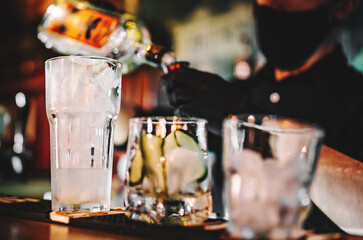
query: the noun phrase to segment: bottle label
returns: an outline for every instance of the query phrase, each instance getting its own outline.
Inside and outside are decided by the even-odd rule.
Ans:
[[[57,7],[50,12],[49,21],[44,31],[46,31],[58,34],[81,42],[96,48],[102,48],[106,44],[109,39],[109,37],[116,29],[119,24],[119,20],[117,17],[109,15],[87,8],[81,9],[69,3],[65,2],[54,6]]]

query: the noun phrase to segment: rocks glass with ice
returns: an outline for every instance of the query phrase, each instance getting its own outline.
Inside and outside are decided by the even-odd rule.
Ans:
[[[78,56],[67,56],[53,58],[46,61],[45,65],[46,81],[46,107],[50,128],[51,168],[52,211],[85,212],[108,211],[110,207],[111,179],[113,154],[113,137],[114,123],[120,110],[121,88],[121,64],[114,60],[105,58]]]
[[[262,115],[246,114],[238,116],[231,116],[224,121],[223,130],[223,162],[225,175],[224,196],[229,218],[228,231],[234,236],[242,237],[244,239],[253,239],[257,237],[278,238],[276,239],[289,238],[301,231],[300,224],[302,213],[306,212],[310,203],[308,192],[316,167],[323,136],[323,132],[319,127],[289,118],[270,115]]]
[[[210,165],[208,157],[206,120],[190,118],[166,117],[131,118],[129,126],[129,140],[127,150],[127,164],[125,198],[128,216],[134,220],[157,224],[181,225],[186,226],[203,224],[211,212],[212,208],[210,181]]]

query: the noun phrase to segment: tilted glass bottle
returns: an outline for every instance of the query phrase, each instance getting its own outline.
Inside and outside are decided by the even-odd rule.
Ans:
[[[108,9],[96,5],[90,1],[70,0],[57,0],[55,3],[49,6],[38,29],[38,38],[44,43],[47,48],[51,48],[63,54],[72,55],[79,55],[102,56],[117,59],[123,63],[123,72],[125,73],[144,62],[150,63],[156,65],[160,65],[162,57],[166,49],[159,45],[152,43],[149,32],[146,28],[134,15],[118,11],[114,8]]]

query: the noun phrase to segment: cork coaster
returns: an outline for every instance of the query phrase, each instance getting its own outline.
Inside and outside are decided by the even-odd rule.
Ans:
[[[40,200],[39,199],[29,198],[23,198],[12,196],[3,196],[5,197],[0,197],[0,203],[18,203],[31,202],[35,203],[33,202],[40,202]]]
[[[69,224],[70,220],[71,219],[82,218],[93,217],[110,215],[119,214],[123,214],[124,212],[124,210],[120,208],[111,208],[111,210],[106,212],[93,212],[85,213],[81,212],[71,213],[57,211],[55,212],[51,212],[50,215],[50,219],[53,221],[62,223]]]
[[[227,228],[227,222],[225,221],[217,221],[213,222],[207,222],[203,225],[203,229],[207,231],[212,231],[223,230]]]

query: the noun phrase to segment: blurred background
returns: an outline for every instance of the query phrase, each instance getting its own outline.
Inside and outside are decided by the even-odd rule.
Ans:
[[[37,28],[47,8],[54,1],[48,0],[13,0],[0,2],[1,35],[0,42],[0,193],[5,193],[24,196],[42,197],[44,192],[50,191],[49,129],[45,109],[44,60],[61,54],[46,48],[37,37]],[[107,0],[119,11],[125,11],[135,15],[141,19],[150,33],[152,41],[174,51],[178,60],[191,61],[191,67],[219,74],[228,81],[236,80],[241,81],[246,79],[264,64],[264,58],[258,49],[254,32],[254,21],[252,13],[252,0],[187,0],[181,1],[159,0]],[[127,139],[127,122],[129,118],[137,115],[158,114],[168,114],[167,110],[160,108],[160,104],[166,101],[161,96],[160,84],[161,70],[146,65],[142,65],[123,76],[122,97],[122,110],[119,118],[115,135],[114,173],[119,167],[117,162],[122,161]],[[337,39],[342,44],[351,65],[359,71],[363,72],[363,8],[361,3],[357,10],[341,24]],[[122,187],[122,180],[115,173],[114,193],[119,192]]]

